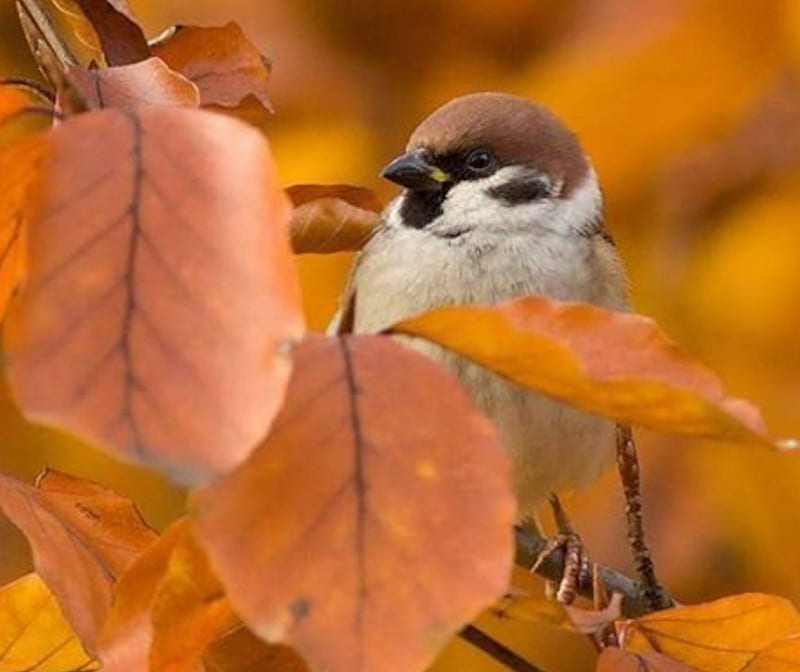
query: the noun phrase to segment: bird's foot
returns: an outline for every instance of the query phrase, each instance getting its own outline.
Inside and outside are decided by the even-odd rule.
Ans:
[[[535,572],[543,562],[555,554],[563,551],[564,557],[564,564],[563,575],[559,583],[548,581],[547,586],[548,594],[552,595],[558,602],[564,605],[569,605],[573,603],[577,595],[579,586],[592,584],[592,566],[585,548],[579,536],[573,532],[561,533],[548,540],[547,544],[538,556],[531,570]]]
[[[556,494],[551,494],[549,499],[558,531],[557,535],[548,541],[546,545],[537,558],[531,571],[536,571],[543,561],[559,552],[563,553],[564,558],[562,578],[557,587],[552,581],[547,584],[548,592],[553,595],[558,602],[564,605],[569,605],[573,603],[578,592],[579,586],[592,585],[592,564],[580,537],[574,530],[568,517]]]

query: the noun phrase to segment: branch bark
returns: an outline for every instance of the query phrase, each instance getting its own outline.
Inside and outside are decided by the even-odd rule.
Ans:
[[[667,593],[656,577],[654,565],[644,531],[638,457],[631,426],[617,425],[617,461],[626,503],[626,515],[628,531],[628,540],[632,551],[635,568],[641,581],[645,597],[653,611],[671,607],[675,602]]]
[[[656,610],[651,605],[643,585],[618,571],[598,564],[598,578],[609,593],[618,592],[623,598],[621,610],[624,617],[634,618]],[[517,564],[526,568],[532,567],[547,544],[547,539],[536,530],[527,526],[517,526],[516,531]],[[563,576],[565,557],[563,550],[558,549],[544,559],[536,570],[538,575],[555,582],[560,581]],[[578,595],[591,599],[593,591],[592,580],[577,584]],[[670,607],[676,603],[665,591],[664,596],[670,601]]]

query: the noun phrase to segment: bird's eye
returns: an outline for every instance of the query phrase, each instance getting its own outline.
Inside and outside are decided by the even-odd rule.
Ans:
[[[493,166],[494,162],[494,158],[488,151],[482,150],[476,150],[469,154],[466,160],[466,165],[469,170],[474,173],[483,174],[487,173]]]

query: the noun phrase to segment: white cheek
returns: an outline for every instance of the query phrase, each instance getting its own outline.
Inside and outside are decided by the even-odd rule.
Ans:
[[[547,198],[527,203],[508,205],[487,193],[492,189],[522,176],[528,170],[515,167],[506,167],[487,178],[459,183],[452,188],[443,204],[443,214],[432,222],[431,226],[444,229],[451,227],[478,226],[509,231],[521,229],[540,228],[553,232],[564,233],[582,228],[586,223],[600,216],[602,206],[600,190],[595,174],[591,171],[581,186],[566,199]]]

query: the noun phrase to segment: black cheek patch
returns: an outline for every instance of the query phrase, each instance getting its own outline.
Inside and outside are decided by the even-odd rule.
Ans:
[[[414,192],[410,191],[405,194],[400,210],[400,220],[406,226],[419,229],[424,228],[443,213],[442,205],[445,195],[445,191],[430,193],[426,192]]]
[[[503,184],[488,189],[486,193],[493,198],[502,201],[505,205],[510,206],[531,202],[550,196],[550,190],[548,184],[542,180],[534,178],[526,180],[513,180]]]

